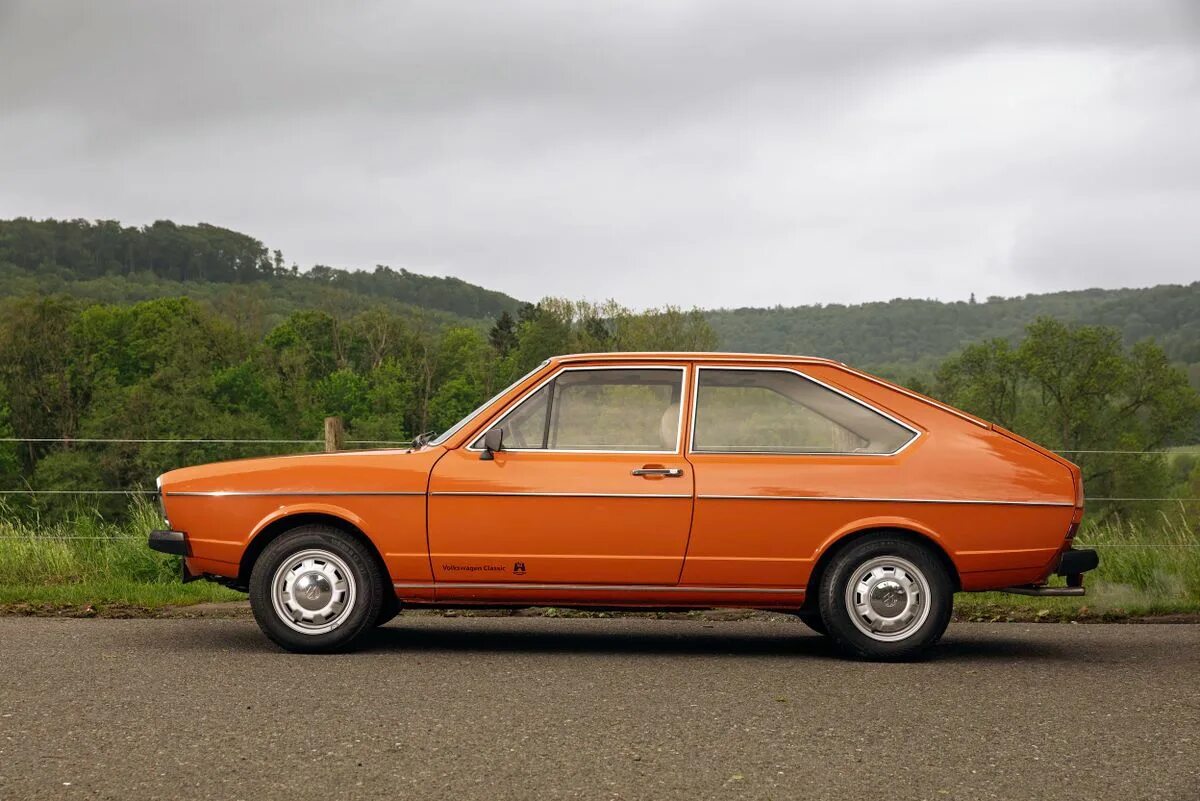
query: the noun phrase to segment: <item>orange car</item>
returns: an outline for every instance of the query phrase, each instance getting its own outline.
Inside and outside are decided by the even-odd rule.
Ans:
[[[1084,508],[1079,468],[1062,458],[997,426],[834,361],[805,357],[695,353],[612,353],[551,358],[441,435],[410,448],[254,459],[178,469],[157,479],[170,529],[150,533],[151,548],[184,556],[184,579],[207,577],[249,592],[256,619],[267,636],[290,651],[327,651],[345,647],[404,607],[553,606],[596,608],[672,608],[743,607],[792,611],[851,655],[883,659],[909,657],[937,641],[949,622],[954,591],[1006,590],[1029,594],[1082,595],[1082,574],[1098,565],[1096,552],[1071,548]],[[1066,575],[1066,586],[1043,586],[1051,574]]]

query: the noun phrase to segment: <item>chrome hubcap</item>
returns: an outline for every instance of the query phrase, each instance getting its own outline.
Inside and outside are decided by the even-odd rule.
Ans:
[[[845,600],[847,610],[856,627],[870,638],[881,641],[898,641],[910,636],[922,626],[928,616],[929,585],[925,577],[915,565],[904,559],[892,555],[870,559],[856,570],[847,586]]]
[[[347,617],[355,602],[356,592],[355,580],[347,564],[337,555],[321,549],[311,549],[294,554],[282,563],[274,574],[272,600],[277,615],[289,627],[301,633],[314,635],[326,633],[338,627]]]

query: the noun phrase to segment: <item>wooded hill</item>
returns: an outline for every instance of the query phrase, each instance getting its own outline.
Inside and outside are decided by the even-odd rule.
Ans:
[[[1185,286],[1165,285],[1141,289],[1094,289],[1006,298],[993,297],[984,302],[943,302],[934,300],[902,299],[857,305],[831,304],[769,309],[749,308],[710,311],[705,314],[724,348],[757,352],[782,352],[827,356],[860,366],[930,366],[971,343],[995,337],[1015,341],[1029,324],[1040,317],[1050,317],[1065,322],[1116,327],[1128,345],[1153,337],[1173,361],[1192,366],[1192,383],[1200,385],[1200,300],[1200,281]]]
[[[320,265],[302,270],[252,236],[209,225],[179,225],[165,220],[139,228],[108,221],[0,220],[0,298],[38,294],[61,294],[115,304],[182,295],[205,302],[222,314],[265,332],[299,309],[320,309],[336,316],[350,316],[379,306],[404,315],[420,314],[435,324],[466,323],[483,329],[505,311],[514,315],[522,304],[518,299],[453,278],[431,277],[383,266],[357,272]],[[945,357],[974,342],[997,337],[1017,341],[1025,327],[1039,317],[1119,328],[1127,345],[1153,337],[1175,363],[1187,366],[1192,385],[1200,387],[1200,281],[1185,286],[1165,285],[1142,289],[1094,289],[967,302],[903,299],[856,305],[827,304],[793,307],[721,309],[704,313],[724,350],[822,355],[899,377],[929,373]]]
[[[0,221],[0,297],[34,293],[62,293],[111,303],[137,301],[159,297],[186,296],[215,302],[254,293],[230,290],[237,286],[270,290],[264,296],[282,316],[300,308],[321,308],[352,313],[380,305],[408,306],[470,319],[491,319],[506,311],[515,314],[521,304],[515,298],[450,277],[431,277],[381,265],[372,270],[343,270],[319,264],[303,271],[294,264],[287,266],[281,251],[268,249],[262,242],[250,236],[208,224],[180,225],[165,220],[143,227],[126,227],[114,221],[58,220],[35,221],[23,218]]]

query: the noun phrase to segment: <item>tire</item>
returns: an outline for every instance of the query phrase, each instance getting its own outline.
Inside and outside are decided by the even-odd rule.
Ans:
[[[846,655],[876,661],[899,661],[914,658],[935,644],[948,626],[953,608],[953,582],[941,559],[929,548],[910,540],[892,536],[877,536],[854,543],[835,555],[822,576],[819,587],[819,607],[821,617],[835,646]]]
[[[336,528],[319,525],[304,525],[287,532],[268,544],[253,566],[250,581],[250,600],[255,618],[265,635],[285,650],[301,653],[323,653],[349,649],[378,620],[384,603],[386,584],[377,560],[364,544]]]
[[[828,630],[821,616],[819,609],[802,609],[795,614],[806,626],[819,635],[828,636]]]
[[[380,611],[373,624],[374,627],[380,627],[389,622],[397,616],[401,610],[400,602],[394,591],[385,591],[380,607]]]

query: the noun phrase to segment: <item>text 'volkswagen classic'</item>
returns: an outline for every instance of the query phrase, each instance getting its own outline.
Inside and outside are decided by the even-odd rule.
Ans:
[[[614,353],[553,357],[435,439],[406,450],[361,451],[254,459],[185,468],[166,473],[158,481],[169,529],[150,533],[150,547],[184,557],[184,579],[206,577],[249,592],[255,617],[266,635],[289,651],[341,650],[403,607],[556,606],[591,608],[673,608],[742,607],[792,611],[848,654],[877,659],[908,658],[935,643],[948,625],[955,591],[1005,590],[1030,594],[1083,594],[1082,574],[1098,565],[1096,552],[1071,548],[1084,510],[1080,470],[1067,460],[992,424],[834,361],[802,357],[695,353]],[[1066,577],[1065,586],[1045,585],[1054,573]]]

